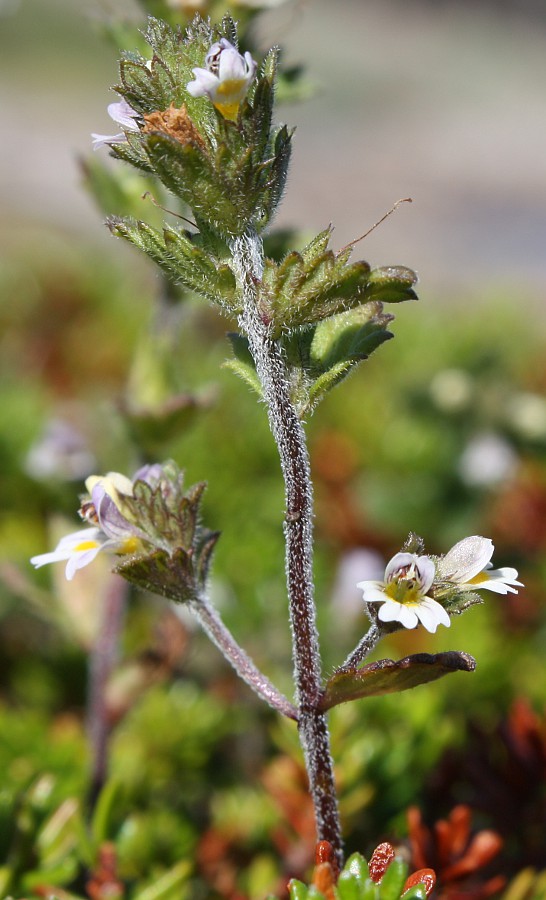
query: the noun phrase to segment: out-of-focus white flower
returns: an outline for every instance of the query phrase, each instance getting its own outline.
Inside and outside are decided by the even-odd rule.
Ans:
[[[167,6],[171,9],[189,14],[206,10],[209,4],[209,0],[167,0]]]
[[[510,444],[501,436],[492,432],[475,435],[467,444],[460,458],[458,467],[462,480],[469,486],[486,486],[500,483],[510,477],[514,472],[518,464],[518,457]]]
[[[515,568],[505,567],[493,570],[491,560],[494,550],[493,542],[488,538],[477,536],[470,536],[455,544],[447,554],[438,561],[438,575],[441,580],[457,586],[458,590],[474,590],[484,588],[500,594],[517,593],[516,587],[523,586],[517,579],[519,574]]]
[[[361,547],[352,549],[343,554],[339,562],[332,592],[332,605],[345,617],[354,617],[362,612],[362,597],[355,583],[355,578],[378,579],[382,577],[385,565],[384,559],[379,552],[368,548]]]
[[[546,398],[540,395],[528,392],[519,392],[509,399],[506,410],[507,418],[511,425],[520,435],[529,440],[545,439],[546,435]]]
[[[30,447],[25,460],[25,469],[30,476],[36,479],[46,479],[55,478],[65,480],[81,479],[95,467],[95,459],[88,447],[84,437],[67,421],[57,418],[53,418],[46,423],[42,436]]]
[[[223,117],[236,122],[240,105],[245,96],[256,72],[257,64],[248,51],[243,55],[224,37],[212,45],[205,58],[205,68],[196,68],[192,70],[195,77],[187,86],[188,93],[195,98],[207,96]]]
[[[119,101],[108,104],[107,111],[110,117],[119,125],[123,128],[123,132],[113,135],[104,135],[92,133],[93,142],[92,144],[94,151],[101,146],[118,143],[122,143],[126,141],[126,132],[138,132],[139,130],[136,120],[139,118],[139,114],[123,98]]]
[[[365,603],[381,603],[377,617],[384,622],[398,621],[406,628],[414,628],[421,622],[429,632],[434,633],[439,625],[450,626],[450,617],[442,605],[427,595],[433,584],[436,570],[433,561],[428,557],[405,552],[395,554],[386,567],[383,581],[364,581],[357,584],[362,590]]]
[[[443,370],[437,373],[431,381],[429,390],[432,398],[436,405],[443,411],[447,413],[457,412],[466,408],[471,403],[474,389],[474,383],[470,376],[462,370],[453,368]]]

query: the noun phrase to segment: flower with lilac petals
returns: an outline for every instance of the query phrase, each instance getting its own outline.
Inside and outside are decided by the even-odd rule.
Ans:
[[[111,144],[122,143],[126,141],[126,132],[138,133],[139,129],[136,121],[140,116],[123,98],[119,101],[108,104],[107,111],[110,117],[119,125],[123,128],[123,132],[113,135],[104,135],[92,133],[93,143],[93,149],[95,150],[102,146]]]
[[[434,581],[436,572],[434,563],[429,557],[401,551],[393,557],[386,567],[383,581],[363,581],[356,585],[362,590],[365,603],[381,603],[378,613],[379,620],[383,622],[400,622],[405,628],[412,629],[421,623],[428,632],[435,633],[439,624],[450,627],[450,618],[444,607],[428,595]]]
[[[120,509],[123,505],[123,496],[132,496],[133,482],[116,472],[103,477],[91,476],[86,482],[90,497],[82,502],[80,515],[94,526],[63,537],[53,551],[33,557],[30,562],[37,568],[47,564],[59,561],[66,561],[66,578],[71,581],[76,572],[93,561],[100,551],[107,550],[119,555],[135,554],[143,545],[147,536],[123,514]]]
[[[205,583],[214,547],[219,535],[201,526],[199,510],[205,484],[199,483],[184,491],[184,476],[173,461],[160,464],[144,465],[130,479],[119,473],[111,472],[104,476],[90,476],[86,481],[87,494],[81,500],[80,515],[91,527],[64,537],[53,551],[33,557],[31,562],[37,567],[60,561],[66,562],[66,578],[71,581],[77,571],[92,562],[101,551],[106,550],[122,558],[115,569],[128,579],[149,589],[154,584],[158,592],[182,602],[197,596]]]
[[[87,528],[63,537],[59,542],[54,551],[32,557],[31,562],[36,568],[59,561],[67,561],[66,578],[71,581],[77,570],[84,567],[90,563],[102,549],[104,542],[100,529],[96,528]]]
[[[465,538],[459,542],[444,556],[438,561],[438,575],[441,580],[457,587],[459,591],[467,590],[486,589],[500,594],[517,593],[517,587],[524,586],[517,580],[518,574],[517,569],[510,567],[505,567],[498,569],[493,569],[491,560],[494,550],[494,544],[490,539],[475,535]]]
[[[223,117],[231,121],[237,121],[239,107],[247,92],[256,72],[257,64],[248,51],[243,55],[224,37],[212,45],[205,59],[205,68],[196,68],[192,70],[195,77],[187,86],[188,93],[195,98],[207,96]]]

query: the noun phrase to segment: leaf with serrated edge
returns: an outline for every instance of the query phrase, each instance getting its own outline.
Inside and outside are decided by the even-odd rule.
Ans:
[[[370,663],[357,670],[335,673],[329,680],[326,686],[321,706],[324,711],[344,702],[372,696],[403,691],[434,680],[457,671],[474,671],[476,663],[472,656],[460,651],[449,651],[433,655],[423,653],[410,656],[397,661],[386,659]]]
[[[181,549],[169,556],[165,551],[158,550],[146,557],[134,557],[118,565],[114,571],[127,580],[141,588],[166,597],[176,602],[187,602],[197,597],[199,592],[195,579],[195,575],[191,556]]]

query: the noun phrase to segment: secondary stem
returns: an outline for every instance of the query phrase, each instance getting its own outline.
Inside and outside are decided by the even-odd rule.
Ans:
[[[120,636],[122,631],[127,599],[128,585],[122,578],[115,576],[108,584],[103,601],[103,606],[99,631],[89,657],[87,718],[87,726],[92,754],[92,765],[89,803],[92,809],[107,778],[109,747],[109,740],[112,724],[109,718],[105,693],[108,680],[118,660]]]
[[[313,503],[309,461],[304,430],[290,398],[284,362],[278,344],[270,338],[268,327],[260,317],[256,302],[256,282],[261,278],[263,266],[261,241],[256,235],[248,234],[233,241],[232,249],[234,265],[243,296],[244,311],[241,316],[241,326],[247,336],[267,405],[270,425],[279,453],[285,484],[286,514],[285,518],[286,570],[293,644],[294,671],[298,703],[298,729],[304,753],[315,812],[318,839],[330,841],[340,865],[343,857],[341,832],[326,717],[318,708],[322,691],[319,645],[315,611],[312,560]]]
[[[205,596],[188,604],[209,637],[216,645],[238,674],[255,692],[271,706],[284,715],[295,720],[298,720],[298,712],[296,708],[269,680],[255,665],[251,659],[235,640],[222,621],[217,611],[209,602]]]
[[[361,640],[357,646],[346,659],[343,664],[336,669],[336,672],[343,672],[355,669],[363,662],[376,646],[381,636],[381,632],[377,624],[373,624],[365,636]]]

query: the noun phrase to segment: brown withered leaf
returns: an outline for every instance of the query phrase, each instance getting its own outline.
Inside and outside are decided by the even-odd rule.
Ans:
[[[183,144],[192,143],[204,149],[205,145],[203,140],[189,116],[185,104],[178,108],[172,103],[166,110],[157,110],[144,116],[145,125],[141,133],[148,134],[158,132],[165,134]]]
[[[409,656],[397,661],[386,659],[370,663],[358,669],[334,673],[327,683],[320,708],[327,710],[341,703],[362,698],[406,690],[437,679],[457,671],[474,671],[476,663],[473,657],[461,651],[449,651],[433,655],[424,653]]]

